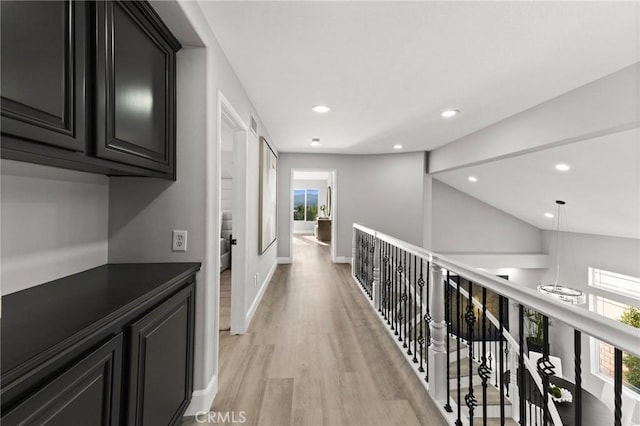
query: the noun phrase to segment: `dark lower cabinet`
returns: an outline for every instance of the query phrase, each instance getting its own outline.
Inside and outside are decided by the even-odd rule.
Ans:
[[[128,382],[129,404],[127,425],[168,425],[177,423],[189,402],[193,387],[192,381],[193,370],[194,302],[192,289],[188,288],[183,290],[133,324],[129,328],[131,355]]]
[[[85,125],[87,76],[86,47],[87,32],[86,7],[85,2],[57,1],[2,1],[0,30],[2,67],[1,94],[2,130],[3,134],[73,151],[85,151],[86,129]]]
[[[1,412],[0,422],[3,426],[24,425],[96,426],[137,425],[162,426],[179,424],[192,396],[195,328],[195,275],[201,264],[194,263],[159,263],[155,264],[124,264],[106,265],[2,297],[2,374],[0,378]]]
[[[79,360],[50,382],[2,417],[2,426],[21,425],[39,425],[64,426],[84,424],[89,425],[119,425],[122,352],[122,333],[111,338],[97,349]]]

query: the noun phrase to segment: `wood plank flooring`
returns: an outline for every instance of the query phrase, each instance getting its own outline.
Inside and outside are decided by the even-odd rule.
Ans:
[[[294,264],[279,266],[246,335],[230,336],[228,332],[220,332],[219,390],[211,411],[218,413],[235,412],[236,420],[242,410],[247,425],[281,426],[400,425],[442,425],[446,423],[419,381],[404,364],[404,360],[352,279],[349,265],[336,265],[330,261],[329,246],[316,243],[314,236],[294,236]],[[183,425],[199,424],[192,418],[184,418]]]

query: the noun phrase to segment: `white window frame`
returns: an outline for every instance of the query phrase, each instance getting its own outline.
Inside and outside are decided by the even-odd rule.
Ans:
[[[640,291],[632,287],[636,285],[640,288],[640,278],[621,274],[596,268],[588,267],[588,283],[589,287],[596,291],[589,296],[589,310],[594,313],[600,314],[597,309],[598,298],[604,299],[605,303],[610,303],[623,306],[634,306],[638,307],[637,303],[629,303],[632,301],[637,301],[640,297]],[[612,382],[613,378],[600,372],[600,340],[590,336],[591,373],[602,380]],[[623,391],[632,396],[637,400],[640,400],[640,394],[638,390],[623,382]],[[603,276],[608,278],[608,282],[601,282]],[[621,285],[615,286],[616,281]]]

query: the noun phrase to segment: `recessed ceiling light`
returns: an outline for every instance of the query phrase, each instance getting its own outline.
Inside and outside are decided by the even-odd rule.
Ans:
[[[441,112],[441,116],[444,118],[451,118],[457,115],[460,111],[458,110],[452,109],[448,109],[450,110],[445,110]]]
[[[559,171],[566,171],[570,170],[570,166],[566,164],[562,163],[560,163],[555,165],[555,169]]]
[[[468,179],[471,182],[476,182],[478,181],[477,177],[473,176],[469,176]]]
[[[544,216],[548,218],[552,218],[555,216],[551,213],[547,213],[549,212],[545,213],[544,212]]]
[[[317,113],[327,113],[331,111],[331,109],[329,106],[325,105],[317,105],[313,107],[312,106],[312,110]]]
[[[319,138],[316,138],[312,139],[311,145],[314,146],[319,146],[321,145],[320,140]]]
[[[396,144],[392,147],[397,150],[404,148],[403,147],[403,145],[399,144]]]

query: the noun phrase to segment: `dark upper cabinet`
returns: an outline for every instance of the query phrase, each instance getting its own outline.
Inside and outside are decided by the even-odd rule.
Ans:
[[[6,426],[44,424],[54,426],[65,426],[77,424],[112,426],[119,425],[122,351],[122,334],[118,334],[79,361],[73,364],[52,381],[29,397],[16,407],[7,413],[3,413],[2,424]]]
[[[193,375],[194,311],[193,286],[184,289],[130,326],[129,330],[131,354],[130,370],[127,381],[129,385],[128,393],[129,401],[127,425],[172,425],[179,421],[190,400],[193,389],[192,379]]]
[[[87,76],[86,55],[87,25],[86,16],[86,5],[82,2],[59,1],[47,2],[1,1],[1,60],[2,64],[1,95],[2,130],[4,134],[74,151],[84,151],[87,134],[85,125]]]
[[[175,118],[175,53],[180,47],[179,43],[172,37],[147,3],[110,1],[97,3],[97,28],[96,89],[97,93],[96,152],[97,157],[172,174],[174,170]]]
[[[70,1],[1,1],[1,68],[2,158],[24,161],[111,175],[148,176],[175,179],[176,55],[181,46],[147,1],[116,1],[96,2]]]

